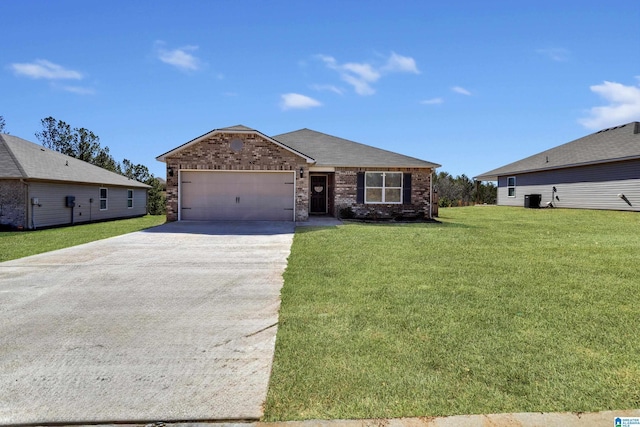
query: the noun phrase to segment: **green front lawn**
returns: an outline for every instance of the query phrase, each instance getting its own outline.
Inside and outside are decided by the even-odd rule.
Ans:
[[[29,231],[7,232],[0,232],[0,262],[86,243],[97,240],[141,230],[163,224],[167,216],[154,216],[148,215],[143,217],[58,228]]]
[[[275,357],[264,420],[371,418],[512,412],[589,411],[640,408],[640,214],[628,212],[493,207],[441,208],[441,224],[415,224],[385,225],[350,223],[336,228],[297,229],[285,276]]]

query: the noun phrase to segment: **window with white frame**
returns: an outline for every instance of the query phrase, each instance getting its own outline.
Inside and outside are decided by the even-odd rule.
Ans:
[[[128,189],[127,192],[127,207],[129,208],[133,208],[134,206],[133,204],[134,192],[132,189]]]
[[[513,177],[508,177],[507,179],[507,183],[508,197],[515,197],[516,195],[516,178],[515,176]]]
[[[398,204],[402,204],[402,182],[403,176],[402,172],[365,172],[365,203],[373,204],[377,203]]]
[[[108,192],[107,188],[100,188],[100,201],[99,199],[100,206],[100,210],[107,210],[108,206]]]

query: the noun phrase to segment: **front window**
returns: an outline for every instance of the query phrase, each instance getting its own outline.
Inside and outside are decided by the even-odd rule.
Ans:
[[[108,206],[108,192],[107,188],[100,188],[100,210],[107,210]]]
[[[402,180],[403,174],[400,172],[365,172],[365,203],[377,203],[400,204],[402,201]]]
[[[127,192],[127,207],[129,208],[133,208],[133,191],[132,189],[128,189]]]
[[[508,197],[515,197],[516,195],[516,177],[508,177],[507,179],[507,183]]]

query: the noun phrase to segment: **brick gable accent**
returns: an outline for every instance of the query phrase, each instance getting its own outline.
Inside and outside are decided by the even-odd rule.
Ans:
[[[308,216],[308,186],[309,175],[308,166],[305,159],[277,145],[256,133],[221,133],[216,133],[182,149],[166,159],[167,171],[172,170],[173,176],[167,172],[167,221],[176,221],[178,217],[178,188],[179,170],[226,170],[243,171],[296,171],[296,195],[295,201],[296,221],[306,220]],[[302,179],[298,174],[301,167],[304,171]]]

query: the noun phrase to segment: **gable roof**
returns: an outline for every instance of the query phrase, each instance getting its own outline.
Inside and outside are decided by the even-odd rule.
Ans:
[[[484,173],[475,177],[476,180],[495,181],[500,176],[565,168],[635,159],[640,159],[640,122],[632,122],[626,124],[601,130],[592,134],[531,156]]]
[[[157,157],[156,160],[163,162],[165,162],[167,157],[175,154],[184,149],[218,133],[247,134],[255,133],[290,152],[305,159],[309,163],[314,163],[314,160],[306,155],[269,137],[254,129],[241,125],[233,126],[212,130],[181,145]]]
[[[437,164],[359,143],[308,129],[303,129],[275,136],[269,137],[254,129],[241,125],[213,130],[159,156],[155,159],[164,162],[170,156],[189,146],[199,142],[216,133],[256,133],[275,144],[305,159],[310,164],[317,166],[344,167],[402,167],[435,168],[442,166]]]
[[[404,167],[437,168],[441,165],[370,146],[308,129],[307,128],[275,136],[273,138],[315,159],[317,166],[348,167]]]
[[[0,178],[25,179],[83,183],[118,186],[150,188],[150,186],[137,181],[80,160],[46,148],[42,146],[14,136],[0,133]]]

